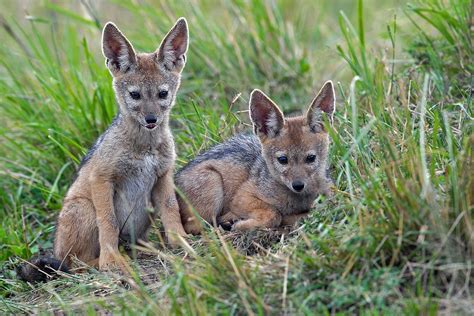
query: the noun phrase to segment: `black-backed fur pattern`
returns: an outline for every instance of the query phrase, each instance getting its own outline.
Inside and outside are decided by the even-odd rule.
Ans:
[[[227,157],[232,157],[232,159],[236,160],[243,164],[249,168],[255,164],[256,160],[261,159],[263,163],[261,156],[261,145],[258,139],[255,135],[249,133],[247,134],[239,134],[227,140],[223,143],[215,145],[208,150],[202,153],[197,156],[180,170],[179,170],[177,174],[202,162],[214,159],[223,159]]]

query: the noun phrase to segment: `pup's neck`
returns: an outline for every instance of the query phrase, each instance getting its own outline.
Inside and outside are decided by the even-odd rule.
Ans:
[[[169,127],[169,117],[165,116],[161,122],[152,130],[150,130],[139,124],[134,118],[127,116],[122,116],[119,121],[120,128],[123,132],[124,137],[134,149],[138,151],[155,149],[159,147],[163,144],[172,141],[172,136]]]

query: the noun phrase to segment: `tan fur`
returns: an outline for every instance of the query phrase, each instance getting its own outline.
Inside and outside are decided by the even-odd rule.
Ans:
[[[184,65],[187,46],[187,26],[184,19],[180,19],[163,41],[157,52],[136,54],[132,46],[119,30],[110,22],[104,29],[103,42],[103,50],[107,65],[113,77],[113,84],[120,112],[115,121],[99,139],[83,162],[76,179],[67,193],[57,224],[54,249],[54,256],[70,265],[73,256],[87,263],[98,264],[101,269],[120,264],[118,247],[121,242],[138,242],[146,239],[146,233],[154,217],[161,212],[162,223],[171,242],[175,236],[185,234],[180,218],[173,180],[175,153],[174,143],[168,123],[170,110],[174,103],[176,92],[180,83],[180,73]],[[140,94],[138,99],[132,98],[132,92]],[[162,95],[166,89],[167,97]],[[149,117],[156,121],[152,124]]]
[[[282,225],[292,225],[309,212],[316,195],[328,193],[330,182],[326,177],[329,140],[328,134],[324,129],[322,120],[324,111],[331,122],[335,104],[335,97],[332,82],[327,82],[313,101],[306,115],[292,118],[285,118],[277,106],[260,91],[253,91],[250,103],[250,113],[257,136],[238,136],[213,148],[197,157],[180,171],[176,177],[176,184],[184,195],[178,197],[183,224],[187,233],[198,234],[202,229],[202,225],[194,214],[193,210],[206,221],[215,225],[233,222],[233,230],[247,230],[262,227],[276,227]],[[277,158],[283,155],[288,159],[286,164],[279,163]],[[301,192],[296,190],[301,182],[304,186]],[[310,155],[315,155],[315,161],[306,160]]]

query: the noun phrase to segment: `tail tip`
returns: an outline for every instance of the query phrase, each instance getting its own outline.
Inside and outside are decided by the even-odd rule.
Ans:
[[[17,270],[17,274],[20,279],[26,282],[36,283],[39,282],[45,282],[50,280],[57,276],[57,271],[61,271],[69,274],[69,270],[65,263],[57,259],[50,257],[39,257],[31,260],[19,266]]]

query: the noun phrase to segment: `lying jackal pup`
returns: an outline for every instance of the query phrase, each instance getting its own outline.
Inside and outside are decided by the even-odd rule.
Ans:
[[[165,38],[156,52],[136,54],[130,43],[114,24],[109,23],[104,27],[102,42],[106,64],[113,78],[113,86],[119,106],[119,113],[110,127],[100,137],[83,160],[77,178],[66,195],[57,223],[54,247],[54,257],[69,265],[71,256],[75,256],[82,261],[91,264],[98,264],[101,270],[117,263],[119,242],[134,242],[146,239],[146,232],[157,212],[161,212],[162,221],[167,233],[185,235],[180,218],[173,180],[175,153],[174,143],[168,123],[170,111],[175,101],[176,93],[180,83],[180,74],[185,64],[185,55],[188,45],[188,32],[186,20],[181,17]],[[146,211],[150,201],[155,210]],[[43,259],[37,263],[41,266],[49,263]]]
[[[268,228],[293,224],[298,219],[308,213],[317,195],[328,192],[330,183],[326,176],[329,139],[323,125],[323,111],[327,114],[328,119],[332,122],[332,115],[335,109],[335,95],[332,82],[328,80],[312,102],[306,115],[286,118],[275,103],[259,90],[254,90],[250,97],[250,116],[253,123],[255,135],[238,135],[200,155],[179,171],[176,177],[176,184],[199,215],[206,221],[215,225],[233,223],[233,230],[247,230],[262,227]],[[184,228],[187,233],[198,234],[202,228],[185,199],[178,197]]]

